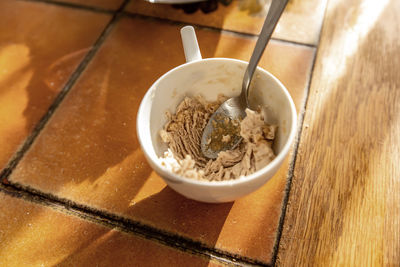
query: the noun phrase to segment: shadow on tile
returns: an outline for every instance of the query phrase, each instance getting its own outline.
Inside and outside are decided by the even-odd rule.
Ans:
[[[109,15],[93,13],[80,10],[69,9],[37,2],[1,1],[0,6],[0,24],[4,29],[0,34],[0,125],[0,169],[5,165],[45,113],[89,48],[96,40],[106,25],[110,17]],[[49,66],[58,59],[63,59],[63,68],[56,68],[54,72],[49,70]],[[63,31],[58,30],[63,27]]]
[[[207,240],[208,245],[215,243],[232,204],[214,205],[204,204],[185,199],[166,187],[165,183],[155,174],[147,163],[139,146],[136,134],[136,116],[140,101],[147,90],[156,79],[172,68],[185,62],[180,40],[179,27],[146,19],[128,18],[120,21],[80,79],[64,100],[11,176],[9,180],[79,203],[134,219],[174,233],[178,232],[192,239],[199,237],[201,241]],[[221,35],[210,31],[207,39],[200,42],[204,56],[213,56]],[[55,78],[66,62],[76,55],[72,54],[61,59],[48,68]],[[199,221],[199,214],[204,214],[204,221]],[[48,81],[54,84],[58,81]]]
[[[174,234],[179,229],[178,235],[182,236],[182,232],[187,232],[190,234],[183,235],[187,238],[192,239],[195,234],[201,237],[194,242],[200,242],[212,248],[216,243],[227,216],[233,203],[229,203],[216,205],[200,203],[186,199],[178,195],[167,186],[158,193],[136,203],[125,212],[134,217],[146,214],[153,214],[157,219],[157,223],[155,226],[153,220],[147,222],[140,219],[141,223],[146,223],[157,228],[168,227],[171,220],[175,227],[171,229],[162,229],[162,231],[169,230]],[[118,253],[120,248],[119,241],[114,239],[121,239],[121,234],[117,234],[113,230],[106,233],[101,232],[91,235],[89,240],[81,244],[72,252],[60,262],[60,267],[64,264],[68,265],[73,262],[86,263],[93,261],[93,255],[97,255],[101,258],[105,255],[107,259],[107,254]],[[152,255],[147,255],[149,262],[152,262],[159,252],[155,250]],[[178,259],[167,259],[166,255],[165,257],[159,259],[162,265],[171,260],[174,261]],[[195,266],[210,266],[208,261],[204,260],[202,264],[197,262]],[[202,212],[204,219],[200,225],[198,222],[198,217]],[[109,247],[112,241],[112,251]],[[144,250],[139,253],[147,253]],[[136,259],[131,262],[138,262]],[[193,233],[194,227],[196,233]],[[108,251],[105,253],[106,247]]]
[[[192,266],[196,267],[221,266],[212,263],[206,258],[200,257],[173,249],[157,243],[139,238],[130,236],[124,233],[118,232],[114,230],[113,230],[93,236],[91,240],[85,246],[81,246],[57,263],[57,266],[71,266],[75,265],[86,266],[91,266],[96,263],[106,266]]]
[[[218,204],[201,203],[193,200],[188,199],[178,194],[166,185],[161,191],[146,198],[136,203],[125,212],[130,217],[139,217],[142,221],[151,225],[157,222],[157,227],[166,230],[174,232],[178,232],[191,239],[196,237],[196,241],[200,241],[205,243],[209,246],[213,247],[217,241],[221,230],[232,207],[234,202]]]
[[[62,188],[87,183],[93,184],[100,178],[124,177],[128,174],[123,168],[129,168],[129,174],[133,179],[147,177],[152,170],[147,164],[140,150],[136,134],[136,115],[141,99],[154,81],[167,71],[185,62],[178,27],[141,19],[123,19],[118,25],[76,84],[68,94],[13,174],[11,178],[34,185],[40,185],[43,189],[55,192]],[[49,74],[44,82],[52,86],[60,83],[57,77],[64,77],[66,62],[86,51],[82,50],[59,58],[56,62],[49,66]],[[203,53],[212,55],[220,36],[214,33],[214,40],[208,39]],[[30,101],[40,97],[32,90],[29,97]],[[28,88],[34,87],[36,79],[31,80]],[[28,109],[34,109],[34,105],[28,105]],[[26,112],[26,117],[31,113]],[[37,81],[43,82],[42,78]]]
[[[190,266],[209,266],[209,260],[173,249],[167,247],[158,243],[147,240],[93,223],[74,216],[56,211],[47,207],[38,205],[4,194],[0,190],[0,201],[4,204],[0,206],[0,225],[2,241],[0,245],[0,265],[11,266],[32,265],[55,266],[90,266],[94,265],[115,266],[130,266],[134,265],[147,266],[171,266],[180,265],[187,266],[190,262]]]

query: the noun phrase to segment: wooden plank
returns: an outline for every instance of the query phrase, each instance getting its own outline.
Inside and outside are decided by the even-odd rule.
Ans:
[[[399,266],[400,262],[400,36],[400,0],[338,0],[329,2],[314,71],[294,172],[288,206],[276,264],[286,266]]]

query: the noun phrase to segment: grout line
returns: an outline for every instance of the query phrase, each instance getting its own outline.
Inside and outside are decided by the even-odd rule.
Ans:
[[[216,260],[223,263],[235,266],[270,266],[266,264],[253,259],[237,255],[210,247],[198,241],[192,240],[188,238],[152,227],[133,220],[110,213],[106,211],[102,211],[83,205],[78,204],[66,199],[51,195],[32,188],[15,183],[0,184],[0,192],[37,204],[51,208],[60,212],[79,217],[80,218],[112,229],[116,229],[123,232],[141,237],[145,239],[154,241],[187,253],[195,254],[204,258]]]
[[[83,10],[95,12],[112,14],[116,12],[116,10],[101,8],[102,7],[90,6],[82,5],[74,3],[66,2],[58,2],[51,0],[20,0],[18,1],[33,2],[42,3],[47,4],[64,7],[68,8],[81,9]]]
[[[286,215],[287,207],[292,186],[293,177],[300,144],[301,140],[301,136],[303,131],[303,126],[305,115],[306,114],[311,86],[313,80],[315,68],[316,63],[322,34],[323,25],[325,21],[326,15],[327,4],[328,0],[325,0],[324,14],[319,33],[317,45],[312,64],[309,78],[306,91],[306,95],[299,115],[299,126],[296,139],[294,143],[293,149],[293,153],[291,158],[288,172],[287,177],[287,181],[285,189],[285,193],[282,205],[282,207],[275,244],[273,250],[272,262],[272,266],[276,266],[276,262],[278,258],[279,248],[280,243],[283,231],[283,227]]]
[[[33,143],[54,113],[68,93],[82,74],[99,49],[102,44],[109,34],[117,21],[121,17],[122,11],[125,6],[130,0],[125,0],[121,6],[114,14],[111,19],[102,32],[92,47],[78,66],[71,75],[69,79],[46,112],[33,129],[31,134],[27,137],[25,141],[18,150],[12,157],[5,168],[0,172],[0,180],[7,183],[8,178],[16,166]]]
[[[310,85],[312,78],[313,71],[315,63],[316,55],[315,53],[310,73],[310,78],[307,86],[305,99],[302,106],[299,116],[298,122],[299,122],[296,138],[293,145],[293,151],[291,157],[287,176],[287,180],[284,192],[284,197],[281,210],[281,214],[278,225],[277,235],[275,243],[273,250],[272,265],[275,266],[279,249],[280,240],[281,240],[283,230],[283,226],[286,214],[287,206],[291,189],[295,166],[296,161],[302,132],[307,100],[309,95]]]
[[[237,37],[254,39],[258,38],[258,34],[248,33],[231,30],[219,28],[217,27],[209,26],[193,23],[178,21],[165,18],[156,17],[154,16],[146,15],[124,11],[123,14],[128,17],[133,18],[139,18],[144,20],[148,20],[167,23],[171,25],[182,26],[191,25],[199,29],[209,30],[215,32],[223,33],[226,34],[230,34]],[[271,40],[276,41],[282,42],[282,43],[308,47],[311,48],[315,48],[317,45],[304,43],[277,38],[272,37]]]

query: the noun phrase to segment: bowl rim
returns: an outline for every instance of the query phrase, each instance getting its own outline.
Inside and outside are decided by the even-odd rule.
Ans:
[[[242,60],[230,58],[216,57],[214,58],[209,58],[188,62],[178,66],[170,70],[157,79],[150,87],[142,99],[138,110],[136,122],[136,128],[138,140],[142,150],[149,161],[163,179],[173,183],[184,183],[208,187],[214,187],[237,186],[247,183],[254,180],[261,179],[266,176],[272,170],[279,167],[287,155],[293,143],[297,130],[297,112],[292,97],[282,82],[269,72],[261,67],[257,66],[257,70],[262,72],[271,78],[276,83],[283,92],[289,104],[292,118],[292,122],[290,126],[290,132],[287,140],[281,150],[271,162],[259,170],[247,176],[241,176],[236,179],[216,181],[199,180],[185,177],[172,172],[160,164],[159,157],[155,154],[154,156],[147,152],[142,136],[144,134],[140,121],[145,114],[146,103],[149,103],[152,97],[155,86],[168,75],[173,72],[191,65],[201,64],[201,62],[216,61],[230,61],[242,64],[248,64],[248,62]]]

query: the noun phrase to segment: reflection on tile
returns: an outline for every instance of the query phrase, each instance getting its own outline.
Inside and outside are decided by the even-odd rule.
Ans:
[[[99,209],[104,210],[130,218],[166,231],[174,232],[216,248],[267,263],[271,260],[271,254],[281,209],[281,205],[288,164],[284,164],[279,173],[259,191],[234,203],[214,205],[187,200],[174,192],[155,174],[147,163],[137,141],[136,132],[136,116],[140,100],[153,82],[168,70],[184,62],[184,58],[180,42],[179,27],[138,18],[125,18],[120,21],[103,45],[88,68],[60,106],[46,127],[11,176],[9,180],[28,186]],[[303,100],[314,53],[314,48],[290,45],[279,42],[272,42],[259,64],[269,70],[286,84],[298,107]],[[203,56],[208,57],[218,56],[249,59],[255,40],[200,29],[198,36]]]
[[[86,6],[98,7],[100,8],[114,10],[118,9],[122,4],[124,0],[50,0],[54,2],[59,2],[76,4]]]
[[[187,14],[181,9],[174,9],[171,5],[159,4],[153,4],[143,1],[132,1],[127,8],[127,11],[138,14],[162,18],[188,23],[207,26],[246,33],[258,34],[260,31],[270,4],[271,0],[259,1],[266,3],[259,9],[255,9],[247,3],[257,1],[247,0],[233,1],[230,5],[226,6],[219,4],[216,11],[206,14],[199,10],[192,14]],[[290,0],[274,33],[273,37],[279,39],[313,45],[317,44],[325,10],[326,0]]]
[[[112,229],[42,206],[9,196],[0,191],[0,239],[0,266],[7,266],[130,266],[210,266],[217,266],[218,264],[203,258],[169,248],[163,245]]]
[[[68,79],[70,75],[98,37],[104,28],[110,17],[108,15],[57,7],[40,3],[31,3],[23,1],[0,1],[0,67],[0,170],[4,167],[12,155],[31,131],[36,123],[45,113],[57,94]]]

